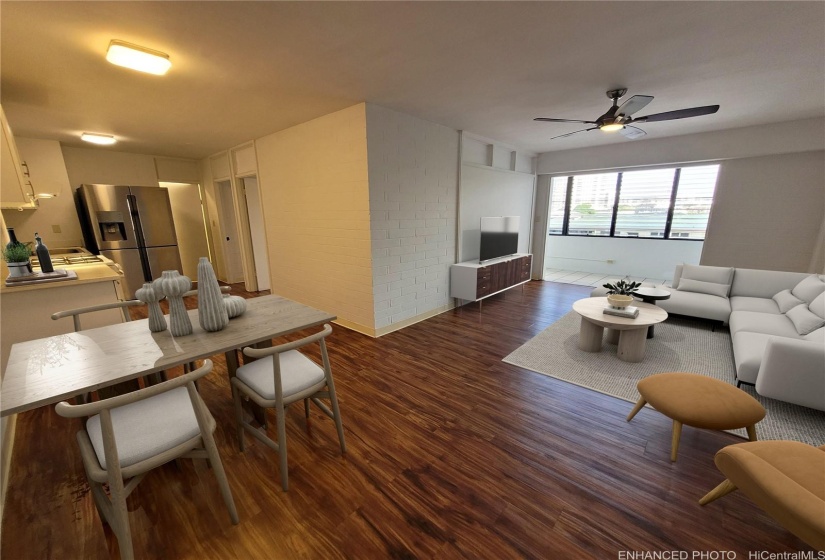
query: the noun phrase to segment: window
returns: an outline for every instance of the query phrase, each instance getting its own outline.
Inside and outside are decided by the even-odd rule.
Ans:
[[[704,239],[718,175],[719,165],[697,166],[555,177],[551,178],[548,229],[549,235],[649,238],[662,239]]]

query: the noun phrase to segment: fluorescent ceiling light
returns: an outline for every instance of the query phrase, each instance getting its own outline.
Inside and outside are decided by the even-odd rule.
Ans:
[[[82,140],[87,142],[104,145],[110,145],[116,143],[117,140],[112,136],[93,133],[84,133],[80,136]]]
[[[147,48],[117,40],[112,40],[107,51],[106,59],[113,64],[143,72],[158,75],[164,75],[172,65],[167,54]]]
[[[623,129],[624,125],[616,123],[612,123],[614,124],[606,124],[600,127],[600,130],[607,132],[617,131]]]

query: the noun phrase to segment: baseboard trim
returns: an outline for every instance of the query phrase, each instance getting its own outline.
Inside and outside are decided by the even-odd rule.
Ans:
[[[438,307],[421,314],[411,317],[390,325],[375,330],[375,337],[379,337],[390,333],[430,318],[454,308],[454,303],[449,303],[446,305]]]
[[[2,522],[5,501],[9,479],[12,454],[16,428],[17,414],[8,417],[5,433],[2,434],[2,449],[0,452],[0,526]]]
[[[355,322],[340,318],[333,321],[334,323],[349,329],[374,338],[376,337],[376,332],[374,328],[368,327]]]

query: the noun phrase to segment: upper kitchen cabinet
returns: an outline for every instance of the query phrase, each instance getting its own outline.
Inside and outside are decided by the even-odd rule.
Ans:
[[[29,173],[25,163],[21,159],[12,132],[1,106],[0,108],[0,123],[2,127],[2,134],[0,134],[0,190],[0,209],[37,209],[37,204],[31,182],[28,177]]]

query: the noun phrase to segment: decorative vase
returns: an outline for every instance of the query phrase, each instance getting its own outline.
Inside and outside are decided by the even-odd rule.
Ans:
[[[152,283],[144,283],[142,288],[136,291],[135,296],[141,301],[147,304],[148,310],[149,328],[151,332],[160,332],[167,329],[167,323],[158,302],[163,298],[163,294],[157,291]]]
[[[191,289],[191,280],[187,277],[182,275],[176,270],[170,271],[163,271],[159,284],[169,303],[170,313],[170,331],[173,336],[179,337],[188,335],[192,333],[192,325],[184,304],[182,296],[186,292]]]
[[[211,332],[220,331],[228,324],[229,318],[214,270],[207,257],[200,257],[198,265],[198,306],[200,326],[206,331]]]
[[[627,295],[613,294],[609,294],[607,297],[608,303],[613,307],[621,309],[625,308],[633,302],[632,296]]]
[[[223,302],[229,318],[230,319],[237,317],[244,313],[246,309],[245,299],[239,296],[233,296],[227,295],[223,297]]]

